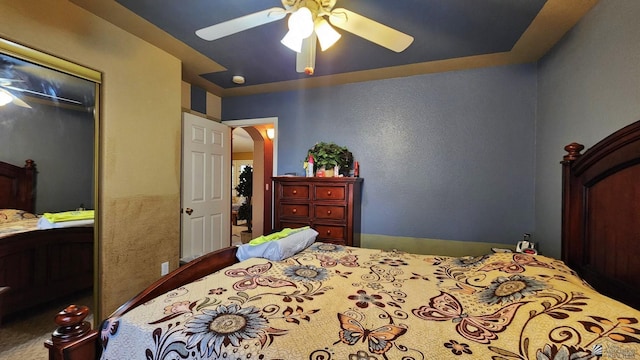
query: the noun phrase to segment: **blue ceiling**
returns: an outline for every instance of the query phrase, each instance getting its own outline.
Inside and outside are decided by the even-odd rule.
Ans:
[[[337,29],[343,36],[336,44],[325,52],[317,51],[316,64],[314,78],[331,75],[457,58],[510,51],[521,36],[540,12],[547,0],[337,0],[336,8],[342,7],[401,31],[414,37],[414,41],[403,53],[396,53],[342,30]],[[245,76],[247,86],[302,79],[309,76],[295,72],[296,54],[281,44],[280,40],[288,30],[286,18],[213,41],[205,41],[195,35],[195,30],[272,7],[282,7],[281,0],[116,0],[121,5],[227,69],[219,72],[199,75],[224,89],[239,87],[231,81],[233,75]]]

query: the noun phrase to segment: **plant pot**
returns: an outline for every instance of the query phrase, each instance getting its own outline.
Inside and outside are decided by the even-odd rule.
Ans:
[[[252,232],[246,231],[242,231],[240,235],[241,235],[241,241],[244,245],[245,244],[252,240]]]
[[[333,168],[329,169],[324,169],[326,168],[322,167],[317,171],[317,175],[315,176],[322,177],[333,177],[334,175],[334,170]]]

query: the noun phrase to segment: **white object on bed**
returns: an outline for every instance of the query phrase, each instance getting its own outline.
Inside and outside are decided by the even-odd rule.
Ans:
[[[94,219],[80,220],[74,220],[70,221],[58,222],[53,223],[44,217],[40,217],[37,224],[38,229],[50,229],[57,228],[78,227],[82,227],[93,226],[94,222]]]
[[[268,259],[272,261],[278,261],[294,255],[310,246],[315,240],[318,234],[314,229],[309,228],[301,231],[296,232],[283,238],[277,240],[269,241],[259,245],[244,244],[239,246],[236,255],[239,261],[242,261],[254,257],[259,257]]]

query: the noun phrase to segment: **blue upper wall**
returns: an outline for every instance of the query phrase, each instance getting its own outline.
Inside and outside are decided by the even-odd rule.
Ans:
[[[362,210],[362,232],[372,234],[506,243],[513,244],[525,232],[534,231],[534,163],[536,95],[536,66],[529,64],[426,75],[291,92],[224,98],[222,105],[224,120],[271,117],[278,117],[278,173],[295,172],[303,174],[302,163],[308,149],[316,142],[325,141],[347,146],[361,166],[361,175],[364,179]]]

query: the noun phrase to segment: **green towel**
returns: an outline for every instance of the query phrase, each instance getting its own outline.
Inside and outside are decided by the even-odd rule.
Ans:
[[[79,211],[70,211],[55,213],[44,213],[42,216],[52,223],[68,221],[79,220],[85,220],[94,219],[94,210],[83,210]]]
[[[289,228],[285,228],[281,231],[267,235],[263,235],[251,240],[248,244],[252,246],[256,246],[270,241],[278,240],[297,232],[311,228],[309,226],[305,226],[305,227],[293,229]]]

